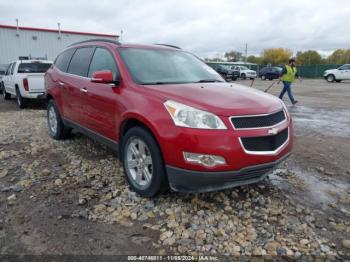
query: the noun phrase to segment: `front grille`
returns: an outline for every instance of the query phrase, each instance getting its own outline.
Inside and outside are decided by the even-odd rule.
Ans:
[[[242,143],[244,148],[249,151],[274,151],[284,144],[288,138],[288,128],[273,136],[253,137],[241,138]]]
[[[271,114],[267,115],[240,117],[231,117],[231,121],[234,126],[236,129],[251,128],[269,127],[277,124],[285,120],[286,118],[284,113],[282,109],[281,111]]]

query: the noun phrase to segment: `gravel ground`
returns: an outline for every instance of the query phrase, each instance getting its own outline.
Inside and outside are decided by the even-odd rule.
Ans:
[[[200,194],[180,194],[172,192],[153,199],[143,199],[130,191],[123,176],[123,171],[119,161],[109,150],[80,134],[74,134],[70,139],[57,142],[48,137],[46,124],[46,112],[40,104],[33,104],[27,109],[21,111],[16,108],[15,101],[0,101],[0,255],[17,254],[75,255],[150,254],[155,255],[159,254],[249,256],[269,255],[303,259],[310,255],[341,259],[350,258],[350,122],[350,83],[329,84],[322,80],[306,80],[295,85],[294,92],[300,104],[290,108],[295,124],[295,147],[292,156],[262,183],[219,192]],[[266,89],[273,82],[256,80],[252,88]],[[268,92],[277,94],[280,88],[275,84]],[[236,83],[250,85],[251,81],[245,80]]]

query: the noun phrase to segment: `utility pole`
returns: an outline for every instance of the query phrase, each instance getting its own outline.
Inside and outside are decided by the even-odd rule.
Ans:
[[[246,42],[245,49],[245,63],[247,63],[247,55],[248,45]]]
[[[57,23],[58,29],[58,38],[60,41],[61,37],[61,26],[60,22]]]
[[[120,42],[122,42],[123,36],[123,29],[121,29],[120,36]]]
[[[16,36],[19,37],[19,20],[20,19],[16,18]]]

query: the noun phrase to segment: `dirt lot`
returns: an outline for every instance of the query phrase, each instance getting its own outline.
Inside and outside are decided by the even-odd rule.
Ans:
[[[71,139],[60,142],[54,141],[47,136],[46,113],[42,106],[34,103],[29,109],[18,110],[14,100],[8,101],[0,100],[0,255],[38,254],[55,255],[170,254],[222,254],[228,257],[234,255],[275,255],[302,259],[308,256],[332,256],[338,258],[349,258],[350,250],[350,82],[329,84],[322,80],[305,80],[294,85],[294,93],[300,104],[292,107],[285,96],[286,102],[294,119],[295,133],[295,149],[288,161],[261,183],[225,191],[203,194],[182,194],[172,193],[153,199],[143,199],[128,190],[120,163],[109,150],[81,135],[75,134]],[[273,82],[256,80],[252,88],[266,89]],[[281,87],[275,84],[268,92],[276,95]],[[235,82],[250,86],[251,80]]]

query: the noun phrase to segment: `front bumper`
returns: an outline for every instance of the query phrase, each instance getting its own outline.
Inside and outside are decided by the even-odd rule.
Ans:
[[[289,153],[275,161],[247,167],[234,171],[213,172],[197,171],[182,169],[167,165],[166,168],[171,189],[175,191],[184,192],[207,192],[221,190],[225,189],[258,182],[264,179],[272,170],[289,156]]]

